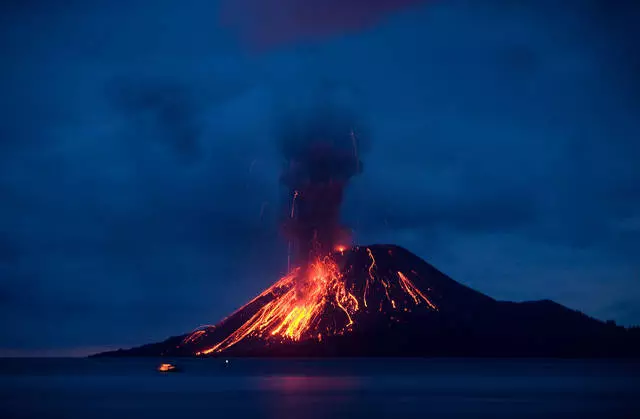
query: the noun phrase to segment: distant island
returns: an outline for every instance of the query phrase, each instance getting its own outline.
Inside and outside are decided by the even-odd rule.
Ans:
[[[371,245],[340,249],[304,269],[299,268],[278,281],[264,292],[216,325],[147,345],[92,355],[98,357],[173,357],[196,356],[309,357],[366,357],[370,356],[419,357],[554,357],[572,358],[595,357],[626,357],[635,358],[640,356],[640,329],[617,326],[613,321],[603,322],[549,300],[522,302],[499,301],[455,281],[406,249],[392,245]]]

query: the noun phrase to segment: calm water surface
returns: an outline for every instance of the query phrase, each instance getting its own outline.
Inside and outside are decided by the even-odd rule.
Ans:
[[[640,418],[640,362],[617,361],[390,359],[284,360],[231,359],[227,367],[221,359],[179,360],[175,363],[184,368],[182,373],[164,374],[154,371],[161,361],[154,359],[0,359],[0,419],[35,418],[173,418],[182,417],[205,418],[350,418],[554,418]]]

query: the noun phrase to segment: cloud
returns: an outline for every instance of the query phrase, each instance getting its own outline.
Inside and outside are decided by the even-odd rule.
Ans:
[[[529,226],[536,221],[537,213],[535,200],[522,191],[503,191],[497,195],[491,191],[473,189],[464,185],[456,186],[444,194],[424,188],[417,188],[411,177],[405,177],[402,184],[394,184],[390,182],[377,183],[379,190],[371,185],[359,197],[365,209],[359,217],[361,229],[376,231],[400,229],[430,229],[448,228],[470,234],[478,232],[518,230]]]
[[[201,152],[201,139],[203,128],[201,120],[202,105],[189,89],[175,82],[156,82],[144,80],[123,81],[111,83],[108,89],[113,103],[116,107],[120,108],[124,116],[131,121],[130,134],[133,138],[154,139],[166,142],[168,146],[172,148],[176,155],[187,161],[198,159]]]
[[[329,36],[360,30],[370,27],[394,12],[427,2],[424,0],[266,0],[222,0],[221,21],[223,25],[231,28],[252,46],[260,48],[270,47],[285,43],[315,40]]]
[[[424,6],[384,2],[367,12],[356,1],[350,14],[333,13],[306,28],[299,25],[321,5],[336,13],[337,2],[284,3],[302,9],[289,26],[281,9],[248,14],[259,2],[234,1],[226,30],[217,25],[217,8],[200,3],[157,1],[151,10],[144,2],[131,2],[126,12],[107,3],[66,3],[63,9],[13,10],[4,22],[2,52],[8,58],[0,70],[0,239],[0,315],[9,320],[0,339],[0,348],[29,348],[139,344],[220,319],[276,279],[286,263],[284,244],[278,233],[278,203],[286,198],[277,182],[281,164],[276,144],[280,110],[308,109],[319,91],[329,91],[364,118],[374,140],[363,173],[348,186],[343,214],[362,243],[387,242],[403,245],[461,281],[503,299],[553,298],[590,314],[637,324],[637,314],[628,308],[637,292],[640,197],[635,191],[640,183],[635,58],[633,37],[636,2],[581,1],[563,2],[433,2]],[[234,30],[254,46],[269,47],[256,54],[237,46]]]

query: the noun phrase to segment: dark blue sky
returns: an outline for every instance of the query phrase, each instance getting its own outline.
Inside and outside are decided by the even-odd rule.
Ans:
[[[322,97],[357,112],[366,125],[371,145],[363,174],[353,180],[342,212],[358,243],[393,243],[405,246],[457,280],[499,299],[520,300],[549,298],[597,317],[629,325],[640,323],[640,61],[637,2],[600,0],[534,1],[305,1],[298,0],[186,1],[9,1],[0,6],[0,305],[0,354],[83,354],[96,349],[134,345],[165,338],[220,319],[276,280],[286,267],[285,246],[278,233],[277,210],[284,191],[278,182],[277,122],[292,111],[305,112]]]

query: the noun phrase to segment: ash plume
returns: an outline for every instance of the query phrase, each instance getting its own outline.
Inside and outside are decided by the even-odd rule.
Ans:
[[[345,188],[351,178],[362,172],[363,164],[359,157],[368,149],[368,138],[365,131],[355,113],[333,106],[320,106],[301,116],[286,119],[280,128],[280,150],[284,159],[284,165],[280,180],[288,187],[289,197],[287,208],[287,215],[284,225],[285,234],[290,244],[290,255],[292,263],[305,266],[310,259],[327,254],[338,245],[349,244],[349,230],[340,224],[340,210]]]

